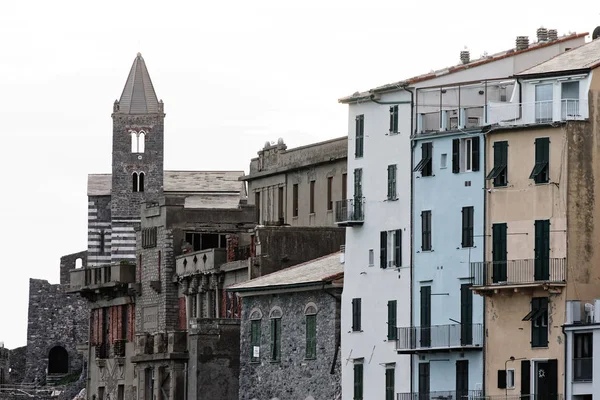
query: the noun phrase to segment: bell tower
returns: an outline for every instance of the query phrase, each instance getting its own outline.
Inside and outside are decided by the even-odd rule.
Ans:
[[[112,184],[111,195],[111,217],[112,221],[111,258],[112,262],[135,259],[135,227],[139,226],[142,202],[158,201],[163,192],[164,146],[164,113],[163,102],[158,100],[144,60],[139,52],[133,62],[120,99],[113,104]]]

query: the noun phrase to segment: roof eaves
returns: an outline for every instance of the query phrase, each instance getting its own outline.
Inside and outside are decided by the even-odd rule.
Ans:
[[[575,69],[568,69],[556,71],[552,71],[539,73],[519,74],[514,75],[514,77],[523,80],[528,79],[545,78],[558,77],[568,75],[572,75],[585,73],[589,73],[592,69],[597,67],[600,63],[599,63],[594,66],[590,67]]]

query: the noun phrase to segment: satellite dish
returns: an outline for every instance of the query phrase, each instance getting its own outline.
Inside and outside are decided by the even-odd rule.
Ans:
[[[592,39],[594,40],[600,37],[600,26],[599,26],[595,28],[592,35]]]

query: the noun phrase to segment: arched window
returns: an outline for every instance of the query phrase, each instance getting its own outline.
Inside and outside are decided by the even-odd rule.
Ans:
[[[140,192],[144,192],[144,182],[145,174],[144,172],[140,172],[139,174],[138,185],[138,191]]]
[[[133,131],[130,131],[131,139],[131,151],[132,153],[136,153],[138,148],[138,139],[137,132]]]
[[[145,137],[146,135],[144,131],[140,131],[138,135],[137,143],[138,141],[137,152],[140,153],[144,153],[145,147]]]
[[[274,306],[270,313],[271,331],[271,361],[281,361],[281,325],[282,311],[280,307]]]
[[[81,268],[82,266],[82,258],[77,258],[75,261],[75,268]]]
[[[316,333],[317,329],[316,322],[316,315],[318,310],[316,304],[310,302],[305,306],[306,330],[306,348],[305,359],[312,359],[316,358]]]
[[[261,329],[261,325],[262,313],[259,308],[255,308],[251,310],[249,319],[251,320],[250,332],[251,336],[250,347],[250,356],[251,362],[259,362],[260,360]]]
[[[133,192],[137,192],[138,190],[138,176],[137,172],[134,172],[132,175],[132,188]]]

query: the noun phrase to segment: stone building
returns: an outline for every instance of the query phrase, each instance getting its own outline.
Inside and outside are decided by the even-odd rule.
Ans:
[[[9,383],[9,359],[10,351],[4,347],[3,343],[0,343],[0,386]]]
[[[272,273],[250,281],[230,286],[227,290],[242,296],[242,309],[240,355],[240,400],[300,399],[305,400],[328,400],[341,398],[340,323],[341,295],[343,283],[343,253],[338,252]]]
[[[334,202],[346,198],[347,177],[346,173],[347,151],[347,136],[288,150],[282,138],[275,144],[266,143],[263,149],[258,152],[258,157],[251,160],[249,175],[239,178],[248,182],[249,204],[256,205],[256,221],[263,225],[285,224],[295,226],[335,226],[334,215]]]

